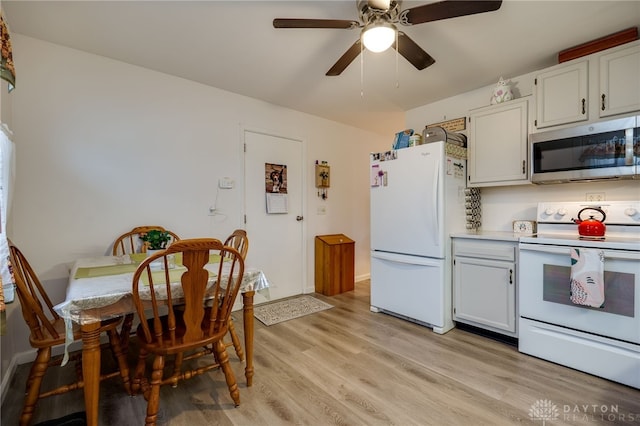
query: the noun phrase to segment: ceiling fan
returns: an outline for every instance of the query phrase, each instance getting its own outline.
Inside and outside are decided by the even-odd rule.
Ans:
[[[353,60],[360,54],[363,47],[375,52],[384,51],[391,46],[420,71],[435,63],[434,59],[402,31],[398,31],[395,24],[409,26],[434,21],[498,10],[501,6],[502,1],[493,1],[473,0],[469,1],[457,0],[446,0],[402,10],[400,6],[402,0],[357,0],[360,21],[350,20],[293,18],[277,18],[273,20],[273,28],[299,28],[352,29],[361,28],[361,36],[338,60],[327,72],[327,76],[339,76]]]

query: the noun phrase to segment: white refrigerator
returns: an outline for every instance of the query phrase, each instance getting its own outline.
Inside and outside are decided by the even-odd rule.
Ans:
[[[447,155],[444,142],[435,142],[371,156],[371,311],[384,312],[428,326],[438,333],[445,333],[453,328],[452,313],[452,301],[450,232],[464,230],[465,224],[464,190],[466,185],[466,160]]]

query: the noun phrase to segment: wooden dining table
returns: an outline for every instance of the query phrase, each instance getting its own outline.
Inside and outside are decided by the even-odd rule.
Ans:
[[[101,360],[100,339],[100,322],[108,319],[121,317],[136,312],[132,296],[132,284],[133,274],[140,260],[134,255],[104,256],[78,259],[71,269],[65,301],[53,307],[66,322],[66,339],[63,365],[68,359],[68,347],[73,341],[73,322],[80,325],[82,340],[82,371],[84,379],[84,394],[87,424],[91,426],[98,426],[99,389]],[[253,304],[256,291],[268,292],[269,284],[264,274],[261,270],[246,266],[241,287],[245,352],[245,374],[247,386],[251,386],[254,373],[253,361],[254,313]]]

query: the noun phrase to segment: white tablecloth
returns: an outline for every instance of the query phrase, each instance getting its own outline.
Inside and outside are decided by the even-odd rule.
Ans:
[[[110,319],[109,315],[99,317],[87,314],[87,310],[109,306],[123,299],[131,299],[133,272],[105,276],[82,278],[75,279],[78,268],[85,268],[118,265],[130,263],[130,259],[126,256],[103,256],[79,259],[74,264],[71,270],[65,301],[55,306],[55,311],[65,320],[66,330],[65,353],[63,360],[63,366],[68,361],[68,347],[73,341],[73,322],[80,324]],[[269,283],[261,270],[255,268],[245,267],[240,293],[245,293],[249,291],[263,291],[268,292]],[[126,305],[128,312],[118,312],[115,316],[119,316],[136,311],[132,301]]]

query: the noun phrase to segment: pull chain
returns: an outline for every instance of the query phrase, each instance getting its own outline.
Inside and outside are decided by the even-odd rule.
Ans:
[[[395,60],[396,70],[396,89],[400,88],[399,87],[399,46],[398,41],[399,43],[399,37],[397,29],[395,33],[396,41],[395,39],[396,52],[395,56],[396,62]]]
[[[360,56],[360,67],[361,87],[361,98],[365,97],[364,96],[364,87],[363,83],[364,75],[364,49],[362,41],[360,44],[361,49]]]

